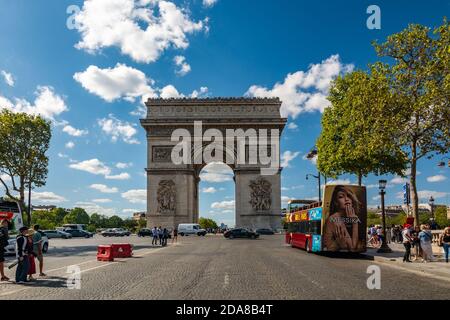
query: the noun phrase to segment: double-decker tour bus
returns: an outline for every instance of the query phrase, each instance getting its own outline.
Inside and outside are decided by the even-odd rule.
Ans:
[[[366,235],[367,213],[366,190],[364,186],[350,185],[326,185],[324,193],[323,202],[299,200],[293,200],[297,203],[289,203],[286,218],[287,229],[285,241],[293,247],[303,248],[308,252],[366,252]]]
[[[7,219],[10,223],[11,221],[10,226],[13,226],[15,230],[18,230],[23,226],[22,215],[20,208],[20,207],[16,202],[7,200],[1,197],[0,198],[0,220],[5,219]]]

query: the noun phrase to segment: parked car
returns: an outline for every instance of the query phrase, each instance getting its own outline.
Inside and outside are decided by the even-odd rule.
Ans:
[[[147,236],[152,237],[152,230],[147,228],[143,228],[141,229],[140,229],[137,235],[140,237],[145,237]]]
[[[178,232],[181,236],[193,234],[193,235],[204,236],[207,234],[206,230],[201,228],[202,227],[198,224],[189,223],[187,224],[179,224],[178,228]]]
[[[14,235],[15,236],[10,235],[10,239],[8,241],[8,246],[5,247],[5,255],[15,255],[16,253],[16,236]],[[41,233],[42,237],[42,249],[43,253],[47,253],[48,251],[49,245],[49,241],[47,236],[44,232],[40,231],[39,232]]]
[[[69,233],[61,230],[44,230],[43,232],[46,234],[48,239],[57,238],[67,239],[71,239],[72,237],[73,236]]]
[[[114,236],[117,237],[130,236],[131,233],[127,230],[120,228],[111,228],[113,229],[108,229],[100,233],[105,237],[110,237]]]
[[[64,232],[66,232],[70,234],[73,238],[88,238],[93,237],[94,234],[90,232],[82,230],[76,229],[65,229]]]
[[[248,238],[255,239],[259,237],[259,234],[245,228],[234,228],[236,229],[231,229],[225,232],[224,235],[225,238],[233,239],[234,238]]]
[[[259,228],[261,229],[257,229],[256,232],[257,233],[261,235],[273,235],[274,233],[274,231],[270,229],[266,228]]]

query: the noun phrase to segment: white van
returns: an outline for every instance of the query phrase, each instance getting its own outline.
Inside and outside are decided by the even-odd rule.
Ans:
[[[205,236],[207,232],[206,231],[206,230],[201,228],[199,224],[187,223],[189,224],[179,224],[178,227],[178,234],[182,236],[186,235],[195,234],[199,236]]]

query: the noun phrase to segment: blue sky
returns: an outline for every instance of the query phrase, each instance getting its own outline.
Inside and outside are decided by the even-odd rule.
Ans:
[[[373,40],[383,41],[386,36],[404,29],[408,23],[419,23],[431,26],[439,25],[450,10],[450,0],[410,1],[339,1],[187,0],[183,1],[133,0],[46,1],[0,0],[0,104],[11,109],[43,114],[53,122],[53,136],[49,152],[50,164],[47,185],[35,191],[33,198],[35,204],[51,203],[65,207],[81,206],[92,212],[130,216],[134,210],[145,210],[145,179],[146,153],[145,134],[138,121],[142,114],[142,97],[153,96],[264,96],[279,95],[283,101],[283,115],[289,117],[290,128],[285,129],[282,140],[282,152],[287,165],[282,174],[283,199],[316,197],[317,193],[316,180],[305,180],[306,173],[316,173],[314,164],[302,158],[312,146],[320,132],[320,119],[329,82],[335,75],[356,68],[363,68],[377,59],[371,44]],[[234,221],[234,186],[229,171],[218,165],[203,170],[201,186],[201,215],[232,225]],[[449,168],[437,168],[440,156],[419,162],[418,189],[424,203],[432,194],[438,203],[450,204]],[[381,30],[369,30],[366,26],[367,6],[377,4],[381,10]],[[398,204],[403,181],[399,177],[387,176],[390,186],[387,190],[387,203]],[[368,187],[368,201],[370,205],[378,205],[376,184],[379,178],[371,176],[363,180]],[[339,179],[355,183],[355,176],[343,176]],[[81,12],[67,11],[70,5],[78,6]],[[67,24],[72,25],[77,22],[79,27],[68,28]]]

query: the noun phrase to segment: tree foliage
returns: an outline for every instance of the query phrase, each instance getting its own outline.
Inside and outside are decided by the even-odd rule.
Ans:
[[[4,108],[0,113],[0,173],[9,177],[8,181],[0,176],[0,182],[5,189],[6,195],[18,203],[23,213],[25,210],[25,191],[31,184],[31,187],[40,187],[45,185],[48,171],[48,157],[45,155],[49,147],[51,136],[51,131],[50,122],[39,116],[22,113],[14,113]],[[31,224],[31,216],[27,215],[27,223]]]
[[[430,158],[434,155],[447,153],[450,149],[450,29],[450,24],[445,18],[443,24],[433,30],[434,35],[430,35],[430,28],[416,24],[411,24],[404,30],[387,38],[383,44],[373,43],[379,56],[393,59],[392,63],[383,67],[383,72],[388,79],[391,93],[394,97],[391,104],[385,107],[394,110],[397,116],[392,124],[398,131],[392,135],[392,140],[407,153],[408,163],[411,169],[411,174],[410,178],[412,207],[416,223],[420,221],[418,206],[419,201],[416,181],[417,161],[424,157]]]
[[[214,229],[218,228],[218,227],[217,223],[213,220],[209,218],[205,218],[201,217],[199,220],[199,226],[200,224],[201,228],[206,229],[210,228]]]
[[[69,224],[84,224],[88,225],[90,221],[90,217],[89,216],[83,208],[73,208],[64,218],[64,223]]]

